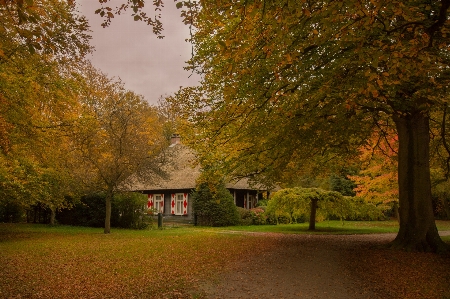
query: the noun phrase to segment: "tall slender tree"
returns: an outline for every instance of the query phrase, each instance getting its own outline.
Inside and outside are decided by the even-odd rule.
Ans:
[[[84,76],[86,83],[86,89],[81,99],[82,111],[72,135],[74,154],[79,158],[77,160],[81,166],[79,174],[84,177],[86,184],[90,186],[91,190],[106,192],[106,211],[104,232],[110,234],[111,201],[115,193],[122,191],[128,191],[132,183],[142,179],[148,179],[158,171],[160,166],[155,158],[165,147],[166,143],[162,133],[162,125],[159,121],[156,108],[152,107],[140,96],[125,89],[120,81],[113,81],[97,70],[86,65]]]

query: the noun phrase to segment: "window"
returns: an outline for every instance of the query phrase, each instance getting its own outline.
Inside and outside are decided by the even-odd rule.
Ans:
[[[149,213],[154,214],[160,213],[164,213],[164,194],[148,194],[148,198],[147,207],[149,209]]]
[[[176,194],[176,207],[175,214],[178,215],[183,215],[183,208],[184,198],[183,194]]]
[[[256,201],[256,196],[254,195],[249,195],[249,209],[251,209],[255,207],[256,205],[257,199]]]
[[[158,194],[154,196],[154,208],[157,214],[158,213],[164,213],[164,196],[162,194]]]
[[[177,194],[172,194],[171,205],[171,214],[178,215],[187,215],[188,199],[188,193],[175,193]]]

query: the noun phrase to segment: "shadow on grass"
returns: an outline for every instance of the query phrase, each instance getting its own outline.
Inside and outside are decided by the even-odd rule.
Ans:
[[[255,232],[281,233],[304,234],[362,234],[385,233],[394,233],[398,232],[398,223],[395,221],[346,221],[343,223],[340,221],[325,221],[316,223],[316,229],[310,232],[308,223],[290,224],[268,225],[246,226],[237,226],[225,228],[217,228],[215,229],[229,230]]]
[[[4,242],[13,241],[23,240],[38,239],[44,237],[55,237],[62,236],[83,234],[90,233],[102,233],[104,229],[96,228],[79,227],[71,226],[66,226],[56,225],[52,226],[47,224],[19,223],[0,223],[0,242]]]

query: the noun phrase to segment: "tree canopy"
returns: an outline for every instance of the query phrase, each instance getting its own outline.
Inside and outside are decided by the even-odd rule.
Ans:
[[[167,145],[162,132],[162,125],[159,121],[157,110],[136,94],[126,89],[120,81],[114,81],[87,64],[83,71],[82,77],[85,82],[85,86],[80,95],[81,110],[77,121],[74,125],[70,140],[73,148],[74,161],[79,165],[79,173],[91,190],[103,190],[106,194],[106,208],[105,233],[109,233],[110,227],[111,199],[117,191],[129,191],[131,186],[135,181],[149,179],[158,172],[159,163],[155,159]]]
[[[73,121],[78,109],[77,93],[79,85],[71,70],[90,50],[87,20],[75,13],[74,6],[64,1],[0,1],[0,159],[0,202],[8,202],[24,207],[41,203],[51,208],[54,216],[55,210],[68,205],[64,197],[73,195],[75,184],[66,165],[66,158],[65,154],[67,141],[65,134]]]
[[[192,40],[196,53],[189,63],[203,78],[201,86],[196,90],[181,91],[179,97],[196,126],[195,135],[201,142],[194,144],[203,155],[222,161],[221,165],[237,176],[279,177],[288,166],[300,168],[304,161],[315,159],[331,160],[336,159],[347,160],[358,155],[358,148],[366,144],[377,127],[384,133],[395,127],[399,143],[400,232],[391,246],[411,249],[440,251],[448,247],[439,238],[432,214],[429,167],[430,116],[447,105],[448,67],[448,11],[450,1],[324,1],[316,2],[279,0],[275,1],[202,1],[193,21],[196,30]]]
[[[157,162],[149,162],[166,144],[162,137],[161,119],[156,108],[151,106],[140,96],[124,88],[120,80],[113,80],[92,67],[85,57],[92,49],[89,43],[89,27],[86,19],[77,13],[74,1],[52,0],[0,0],[0,205],[10,204],[23,208],[40,205],[51,210],[53,218],[56,210],[72,205],[72,200],[87,192],[105,191],[110,202],[113,192],[127,189],[127,179],[134,175],[136,179],[142,179],[154,170]],[[105,232],[109,232],[109,222],[107,218]]]

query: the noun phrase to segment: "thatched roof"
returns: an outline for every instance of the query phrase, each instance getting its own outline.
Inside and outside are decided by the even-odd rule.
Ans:
[[[181,144],[172,144],[167,153],[168,156],[167,161],[162,168],[162,170],[167,176],[157,177],[147,182],[136,182],[133,187],[133,191],[158,190],[189,189],[196,189],[196,179],[200,176],[201,170],[199,165],[194,162],[196,158],[194,152],[187,147]],[[259,188],[251,187],[247,179],[242,179],[236,182],[233,181],[226,184],[226,188],[232,189],[249,190],[254,190]]]

